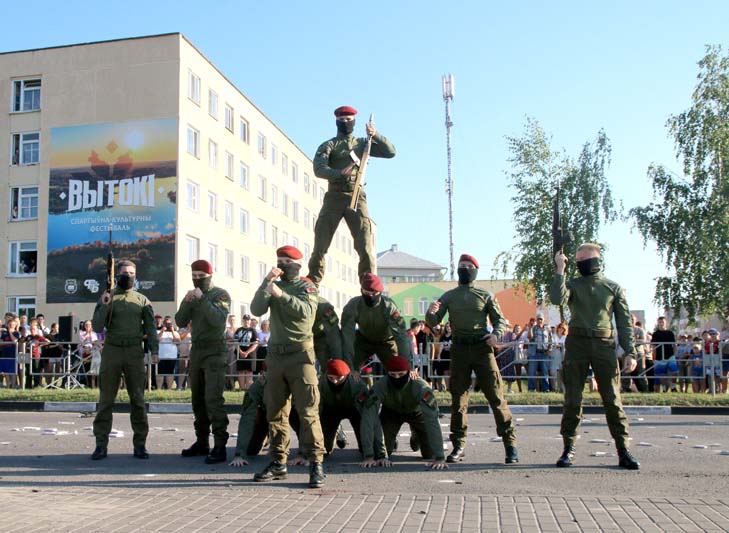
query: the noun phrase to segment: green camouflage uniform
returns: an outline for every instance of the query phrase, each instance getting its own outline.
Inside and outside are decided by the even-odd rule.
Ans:
[[[254,456],[259,454],[268,433],[268,425],[264,401],[265,386],[266,380],[264,376],[259,376],[245,392],[244,398],[242,403],[241,412],[238,428],[235,456]]]
[[[489,292],[471,284],[460,284],[440,297],[441,306],[437,313],[426,313],[426,323],[432,327],[441,322],[447,312],[453,329],[450,353],[450,390],[452,398],[450,437],[453,446],[463,448],[467,437],[467,425],[468,391],[471,384],[471,372],[475,372],[476,382],[486,397],[495,418],[497,434],[502,437],[504,446],[516,446],[516,436],[511,412],[504,397],[502,379],[494,353],[494,349],[482,339],[487,333],[488,320],[492,323],[494,336],[501,338],[507,326],[507,322],[496,300]]]
[[[273,282],[284,292],[281,298],[274,298],[265,290],[270,282],[265,280],[256,292],[251,303],[251,312],[258,317],[270,312],[270,336],[266,358],[267,370],[267,382],[264,395],[268,421],[270,426],[271,454],[273,460],[282,463],[286,462],[290,445],[288,419],[291,406],[291,397],[302,421],[301,449],[313,462],[322,462],[324,454],[323,437],[318,415],[319,395],[312,333],[318,299],[317,287],[307,278],[298,278],[293,282],[278,280]]]
[[[411,379],[402,389],[397,389],[390,384],[387,376],[377,381],[371,392],[371,396],[377,404],[381,404],[381,408],[379,418],[388,456],[392,454],[399,429],[406,422],[410,425],[412,433],[417,436],[420,444],[421,454],[424,459],[437,460],[444,460],[443,440],[439,420],[439,411],[434,393],[423,379]],[[374,415],[368,410],[366,424],[375,428],[377,424],[376,410]]]
[[[315,227],[315,241],[309,264],[309,278],[318,285],[323,277],[325,269],[325,257],[340,221],[343,217],[350,230],[354,243],[354,247],[359,257],[358,273],[359,279],[367,272],[374,272],[376,263],[371,248],[371,224],[368,211],[365,192],[361,192],[356,212],[349,209],[357,171],[356,165],[350,178],[342,176],[340,171],[353,162],[349,152],[353,151],[361,158],[366,142],[366,138],[357,138],[352,135],[339,135],[319,145],[313,162],[314,176],[328,180],[329,184]],[[395,147],[383,136],[378,133],[373,138],[370,153],[371,157],[391,158],[395,156]]]
[[[231,300],[228,292],[221,288],[212,286],[201,298],[189,301],[183,300],[175,317],[176,324],[182,328],[192,321],[193,331],[189,368],[189,380],[194,418],[194,427],[198,442],[208,446],[208,439],[212,428],[215,446],[225,446],[229,436],[227,431],[228,419],[224,405],[225,378],[227,362],[227,349],[225,337],[226,321],[230,310]]]
[[[413,348],[411,340],[407,337],[407,326],[396,305],[391,299],[383,295],[380,302],[372,308],[366,305],[361,296],[354,297],[344,307],[342,317],[342,330],[344,358],[353,370],[358,371],[361,366],[372,354],[376,354],[384,365],[390,357],[398,354],[408,359],[412,369],[413,361]]]
[[[570,310],[569,333],[565,342],[565,351],[562,372],[565,387],[563,415],[561,425],[561,432],[566,446],[574,446],[582,416],[582,400],[584,386],[589,368],[592,367],[605,410],[608,426],[617,448],[628,448],[628,421],[623,409],[620,394],[620,373],[616,356],[612,320],[613,316],[617,327],[618,340],[626,355],[635,356],[630,312],[623,290],[618,284],[598,273],[590,276],[582,276],[566,282],[564,275],[555,275],[549,294],[551,302],[556,305],[568,305]]]
[[[146,378],[142,338],[146,334],[150,350],[155,356],[158,352],[158,342],[152,306],[145,296],[133,290],[124,291],[118,288],[114,291],[110,324],[106,326],[107,317],[111,306],[100,303],[96,305],[92,321],[94,330],[100,332],[107,327],[99,374],[99,382],[100,396],[93,428],[97,446],[107,447],[112,424],[112,409],[123,375],[131,407],[130,417],[133,434],[133,444],[136,448],[145,446],[148,430],[148,423],[144,398],[144,391]]]
[[[339,318],[334,308],[331,303],[319,295],[313,330],[315,354],[321,371],[323,372],[329,359],[343,357],[341,330],[339,326]]]

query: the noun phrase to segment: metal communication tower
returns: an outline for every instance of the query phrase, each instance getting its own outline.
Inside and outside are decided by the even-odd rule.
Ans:
[[[451,138],[450,134],[453,124],[450,113],[450,104],[454,97],[455,89],[455,82],[453,74],[447,74],[442,77],[442,89],[443,99],[445,103],[445,118],[447,149],[447,174],[445,190],[448,198],[449,247],[450,255],[450,280],[454,280],[455,267],[454,262],[453,225],[453,213],[452,209],[453,191],[453,184],[451,162]]]

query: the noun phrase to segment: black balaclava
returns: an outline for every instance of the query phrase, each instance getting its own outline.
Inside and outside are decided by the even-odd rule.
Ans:
[[[457,270],[459,284],[463,284],[466,285],[471,283],[477,279],[478,269],[474,269],[462,268],[459,267]]]
[[[193,285],[198,288],[204,293],[208,292],[212,285],[212,276],[202,278],[198,279],[193,279]]]
[[[380,294],[376,295],[369,295],[362,293],[362,297],[365,304],[369,307],[373,307],[377,306],[380,302],[381,300],[381,296]]]
[[[129,290],[133,288],[135,283],[135,276],[130,275],[126,273],[116,275],[116,281],[117,285],[120,289],[125,291]]]
[[[394,378],[388,374],[388,379],[390,383],[394,388],[398,389],[402,389],[407,384],[410,379],[410,374],[408,371],[405,375],[399,378]]]
[[[284,271],[283,278],[285,281],[292,282],[296,280],[299,276],[300,268],[301,270],[302,265],[297,263],[278,263],[276,267]]]
[[[579,271],[582,276],[588,276],[593,275],[597,273],[601,270],[601,259],[598,257],[593,257],[591,258],[576,262],[577,267]]]
[[[344,121],[336,120],[336,124],[337,130],[338,135],[344,136],[351,135],[354,129],[355,120],[349,121]]]

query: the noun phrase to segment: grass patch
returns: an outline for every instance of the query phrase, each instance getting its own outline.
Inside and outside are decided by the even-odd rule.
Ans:
[[[719,394],[713,397],[709,394],[657,393],[643,394],[631,393],[622,395],[623,405],[649,405],[701,407],[706,406],[729,406],[729,394]],[[1,388],[0,393],[0,401],[98,402],[99,390],[78,389],[68,390],[45,389],[17,390]],[[506,395],[507,403],[515,405],[561,405],[564,397],[559,393],[515,393]],[[191,403],[191,391],[163,391],[149,391],[145,393],[145,401],[153,403]],[[242,404],[243,392],[228,391],[225,395],[226,404]],[[602,402],[598,394],[585,392],[583,405],[600,406]],[[483,393],[471,393],[469,400],[472,405],[482,405],[487,403]],[[435,392],[440,405],[449,405],[451,400],[449,393]],[[118,402],[129,402],[126,390],[120,390],[117,398]]]

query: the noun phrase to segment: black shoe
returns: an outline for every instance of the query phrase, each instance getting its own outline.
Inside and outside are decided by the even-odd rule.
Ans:
[[[227,460],[226,446],[214,446],[210,451],[205,460],[205,464],[213,464],[223,462]]]
[[[91,456],[92,461],[93,460],[99,460],[103,459],[107,457],[107,447],[105,446],[96,446],[95,450],[94,451]]]
[[[410,439],[410,447],[412,451],[416,452],[420,450],[420,445],[418,437],[416,434],[411,434]]]
[[[563,453],[557,461],[556,466],[561,468],[573,466],[573,461],[575,454],[575,450],[574,446],[570,445],[566,445],[563,451]]]
[[[450,454],[446,457],[446,462],[450,463],[454,463],[459,462],[463,460],[465,456],[465,449],[459,446],[456,446]]]
[[[196,441],[193,445],[188,448],[183,449],[181,453],[182,457],[206,456],[210,453],[210,449],[208,444],[202,442]]]
[[[618,449],[619,466],[631,470],[639,470],[640,464],[630,453],[627,448]]]
[[[309,488],[320,488],[324,483],[325,477],[323,469],[323,466],[321,462],[311,462],[310,467]]]
[[[518,453],[516,446],[510,445],[505,445],[505,464],[515,464],[519,462]]]
[[[341,423],[337,430],[336,439],[336,444],[339,449],[343,449],[345,448],[347,444],[347,440],[346,435],[341,425]]]
[[[264,470],[254,475],[254,481],[258,482],[262,482],[274,480],[285,479],[287,476],[287,469],[286,465],[273,460]]]
[[[142,459],[149,459],[149,454],[144,445],[140,446],[135,446],[134,448],[133,455],[135,458]]]

